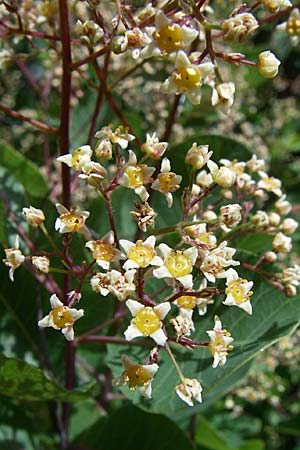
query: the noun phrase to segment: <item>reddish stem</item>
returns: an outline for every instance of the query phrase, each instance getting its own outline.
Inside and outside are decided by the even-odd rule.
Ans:
[[[2,105],[0,105],[0,111],[1,111],[12,117],[29,123],[40,130],[45,133],[51,133],[56,134],[58,133],[58,129],[53,127],[51,127],[46,124],[35,119],[34,119],[27,117],[20,113],[16,111],[6,107]]]

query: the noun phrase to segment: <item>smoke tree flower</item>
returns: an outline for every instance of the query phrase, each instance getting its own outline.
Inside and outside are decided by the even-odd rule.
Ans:
[[[14,271],[24,263],[25,257],[19,249],[19,236],[17,235],[15,239],[14,245],[12,248],[8,248],[4,249],[6,258],[2,260],[5,265],[9,267],[10,267],[9,272],[9,277],[12,282],[14,282]]]
[[[133,59],[138,59],[141,54],[142,47],[149,45],[152,41],[146,32],[144,32],[137,27],[132,28],[134,29],[125,30],[124,36],[117,36],[119,47],[119,52],[123,52],[129,49],[132,50],[132,55]],[[118,51],[115,52],[118,53]]]
[[[265,161],[262,159],[258,159],[256,155],[254,154],[253,154],[250,160],[249,159],[246,163],[247,168],[252,172],[256,172],[264,170],[265,166]]]
[[[35,228],[39,226],[45,219],[45,217],[43,211],[34,207],[30,206],[29,208],[23,208],[22,213],[22,214],[26,221],[29,225]]]
[[[290,237],[286,236],[281,232],[280,232],[275,235],[275,236],[272,243],[272,246],[274,250],[280,253],[287,253],[291,251],[292,247],[292,240]]]
[[[162,328],[162,321],[171,309],[171,306],[169,302],[164,302],[154,307],[145,306],[134,300],[130,299],[126,301],[126,305],[130,311],[133,317],[129,326],[124,333],[126,340],[130,341],[136,337],[145,336],[143,337],[150,336],[159,346],[164,346],[167,340],[167,337]]]
[[[292,234],[295,232],[299,225],[298,222],[291,218],[288,218],[284,219],[280,227],[281,230],[286,234]]]
[[[104,34],[103,30],[99,26],[98,24],[91,20],[88,20],[82,23],[80,20],[78,20],[75,27],[76,32],[80,35],[80,38],[81,42],[82,42],[88,46],[92,46],[97,44],[102,38]]]
[[[190,406],[194,406],[193,399],[200,403],[202,402],[202,398],[201,393],[203,389],[199,381],[195,379],[185,378],[184,379],[181,384],[177,385],[175,389],[176,392],[180,399],[186,403]]]
[[[123,150],[127,148],[130,141],[134,140],[136,136],[134,136],[127,131],[123,126],[120,126],[116,127],[115,131],[113,131],[113,127],[114,126],[110,125],[104,127],[100,130],[95,133],[95,138],[98,140],[96,145],[98,145],[103,141],[107,140],[111,142],[111,143],[115,145],[119,145]]]
[[[250,13],[240,13],[233,16],[223,22],[222,27],[224,40],[229,40],[235,42],[240,42],[244,40],[247,36],[255,31],[259,26],[257,21],[254,16]]]
[[[251,315],[252,313],[252,306],[250,302],[250,298],[254,293],[250,290],[253,286],[253,282],[245,279],[240,278],[238,274],[234,269],[230,268],[226,274],[227,279],[226,283],[227,287],[225,290],[226,298],[223,302],[224,305],[231,306],[236,306],[242,309]]]
[[[290,202],[286,200],[286,195],[282,195],[275,203],[275,210],[281,215],[286,215],[291,211],[292,207],[291,203]]]
[[[226,188],[231,187],[235,182],[237,177],[236,172],[225,166],[221,166],[220,169],[217,164],[211,160],[207,161],[207,165],[211,173],[212,178],[215,183],[222,187]],[[198,183],[198,179],[197,177],[197,181]]]
[[[100,272],[95,274],[91,279],[91,284],[93,291],[99,293],[103,296],[107,296],[110,292],[114,296],[120,301],[125,301],[132,293],[136,291],[136,287],[134,281],[136,270],[134,269],[128,270],[122,274],[122,273],[114,269],[109,272],[105,273]]]
[[[192,318],[187,315],[184,315],[180,314],[170,319],[170,323],[174,331],[177,336],[177,338],[179,338],[183,336],[189,336],[195,329],[194,324]]]
[[[148,58],[152,56],[164,55],[165,56],[169,54],[175,53],[189,46],[192,41],[195,40],[198,35],[198,31],[185,25],[179,25],[175,23],[165,15],[163,11],[159,10],[155,17],[155,27],[148,28],[148,35],[152,38],[152,42],[142,50],[141,55],[144,58]]]
[[[191,103],[196,105],[200,103],[201,99],[201,88],[203,81],[208,74],[213,71],[214,65],[208,62],[197,65],[192,64],[190,60],[184,51],[179,51],[176,57],[175,64],[175,69],[171,76],[165,81],[161,87],[161,92],[166,93],[185,94]]]
[[[262,2],[264,6],[269,12],[274,13],[278,12],[281,8],[285,8],[291,6],[291,2],[288,0],[262,0]]]
[[[222,221],[221,228],[223,231],[228,232],[232,229],[234,228],[241,222],[242,218],[241,213],[242,207],[238,204],[230,204],[228,205],[222,206],[220,209],[220,214],[219,216],[221,223]]]
[[[77,210],[77,207],[73,207],[70,211],[61,204],[57,203],[56,208],[60,216],[56,219],[55,226],[55,230],[59,231],[60,234],[77,232],[84,235],[85,238],[88,239],[90,238],[90,233],[88,229],[85,224],[85,220],[89,217],[90,213],[87,211],[83,211]]]
[[[191,225],[185,227],[185,231],[203,248],[207,250],[210,250],[216,247],[217,241],[217,239],[215,235],[211,231],[207,231],[207,224],[205,223],[199,223],[201,224]],[[217,216],[214,217],[217,218]]]
[[[123,186],[134,190],[144,203],[148,199],[149,195],[144,185],[152,182],[151,174],[152,175],[156,169],[153,167],[149,167],[145,164],[137,164],[137,159],[135,153],[129,149],[129,160],[125,166],[124,175],[118,180],[119,184]]]
[[[154,250],[156,240],[155,236],[150,236],[143,242],[142,240],[138,240],[135,244],[127,240],[120,240],[120,245],[124,250],[128,259],[123,266],[125,270],[136,268],[145,268],[151,265],[157,266],[161,266],[163,263],[162,259],[157,255],[155,249]]]
[[[68,341],[74,341],[74,333],[73,326],[74,322],[80,318],[85,314],[83,309],[78,310],[74,308],[70,308],[62,303],[56,295],[57,294],[52,294],[50,298],[50,303],[52,309],[49,314],[42,319],[38,321],[38,327],[52,327],[57,330],[61,330],[62,333]]]
[[[173,203],[173,198],[172,193],[179,189],[179,185],[182,179],[182,176],[170,171],[171,169],[170,161],[166,158],[164,158],[161,165],[161,170],[154,182],[152,183],[151,188],[160,192],[164,194],[166,198],[169,209]]]
[[[158,268],[153,270],[153,276],[159,279],[163,278],[172,279],[178,280],[185,288],[192,288],[193,282],[193,278],[191,273],[194,265],[196,261],[198,253],[197,248],[191,247],[183,251],[179,250],[174,250],[167,245],[163,243],[158,246],[158,248],[163,257],[164,261],[162,266]]]
[[[215,324],[213,330],[206,331],[209,336],[210,342],[208,347],[214,358],[213,364],[213,368],[215,368],[219,365],[222,366],[226,363],[228,352],[233,349],[232,343],[234,339],[232,338],[230,333],[226,329],[222,329],[222,325],[221,321],[217,315],[214,318]]]
[[[34,256],[31,258],[32,264],[37,271],[41,273],[49,273],[50,259],[45,256]]]
[[[197,292],[197,296],[189,295],[183,295],[179,297],[173,302],[179,309],[179,313],[183,316],[191,318],[196,307],[200,316],[206,314],[207,310],[207,305],[214,303],[210,296],[200,297],[199,292],[207,287],[207,281],[204,277],[197,291],[195,291],[195,295]]]
[[[121,258],[121,253],[116,247],[113,231],[109,231],[102,239],[94,241],[89,241],[84,245],[92,251],[93,258],[95,259],[97,264],[105,270],[108,270],[111,263]]]
[[[232,259],[232,258],[236,251],[236,249],[227,246],[227,242],[223,241],[219,246],[209,252],[205,253],[202,258],[200,269],[209,282],[215,282],[217,278],[222,278],[226,277],[227,270],[223,270],[231,265],[233,266],[240,265],[240,262]]]
[[[157,214],[151,206],[146,202],[142,204],[137,203],[135,202],[136,211],[130,211],[130,213],[134,219],[137,223],[138,227],[144,232],[148,231],[147,230],[147,226],[154,226],[155,216],[156,218]]]
[[[119,378],[115,380],[114,384],[117,386],[128,385],[130,390],[137,390],[144,396],[148,399],[151,399],[152,395],[152,381],[154,376],[160,367],[155,363],[142,365],[134,362],[125,355],[122,355],[121,359],[124,370],[122,374]]]

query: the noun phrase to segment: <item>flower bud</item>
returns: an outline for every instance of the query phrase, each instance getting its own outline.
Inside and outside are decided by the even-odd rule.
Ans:
[[[186,155],[185,159],[185,163],[191,165],[196,169],[200,169],[206,164],[213,152],[212,151],[208,152],[208,145],[203,145],[197,146],[197,143],[193,143],[192,147],[189,149]]]
[[[233,198],[233,194],[231,190],[227,189],[222,189],[220,193],[223,198],[227,200],[231,200]]]
[[[200,194],[201,190],[200,186],[196,184],[193,184],[192,187],[192,194],[196,196]]]
[[[251,220],[252,224],[260,228],[266,227],[269,226],[269,217],[267,213],[263,211],[257,211],[257,213],[253,216]]]
[[[280,215],[274,212],[270,212],[268,216],[269,216],[269,222],[270,226],[277,227],[279,224],[281,220],[281,219]]]
[[[230,205],[222,206],[220,209],[220,219],[222,223],[226,225],[226,227],[230,228],[234,228],[235,227],[240,223],[242,217],[241,216],[241,206],[237,204],[232,204]]]
[[[279,66],[281,63],[272,52],[268,51],[265,51],[259,54],[259,58],[258,69],[260,74],[265,78],[273,78],[278,74],[278,70]]]
[[[293,234],[296,230],[298,226],[298,222],[291,218],[287,218],[283,220],[283,221],[280,228],[284,233],[289,234]]]
[[[273,263],[277,260],[277,256],[276,253],[272,252],[273,251],[269,251],[264,254],[263,258],[266,263]]]
[[[33,227],[38,227],[45,219],[45,217],[43,211],[39,209],[33,208],[35,207],[30,206],[30,208],[23,208],[22,212],[23,216],[28,224]]]
[[[284,288],[285,295],[288,297],[295,297],[297,295],[297,291],[296,286],[288,284],[290,285],[286,285]]]
[[[255,197],[259,199],[265,199],[266,195],[264,191],[262,189],[258,189],[253,193],[254,197]]]
[[[111,140],[105,139],[103,140],[98,142],[95,147],[95,153],[98,158],[103,159],[109,160],[112,159],[112,145],[110,141]]]
[[[289,253],[292,247],[292,242],[291,238],[284,235],[284,234],[280,232],[276,234],[273,240],[272,245],[274,250],[280,253]]]
[[[249,13],[242,13],[234,16],[224,21],[222,25],[222,29],[224,33],[224,40],[229,40],[235,42],[241,42],[251,33],[258,27],[258,23],[253,15]]]
[[[223,114],[225,114],[229,113],[232,106],[234,102],[235,84],[232,82],[226,82],[215,86],[213,89],[211,98],[212,106],[216,106]]]
[[[291,211],[292,207],[290,203],[286,200],[285,201],[286,196],[284,195],[275,202],[275,208],[279,215],[286,215]]]
[[[206,220],[208,222],[213,222],[217,220],[217,214],[215,212],[211,211],[207,210],[209,211],[204,212],[203,215],[203,220]]]

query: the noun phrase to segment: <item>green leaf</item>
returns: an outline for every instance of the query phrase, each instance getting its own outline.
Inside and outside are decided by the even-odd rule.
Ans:
[[[159,415],[150,414],[132,406],[127,406],[118,410],[110,416],[104,425],[102,420],[98,427],[94,426],[89,435],[85,434],[85,439],[81,438],[76,441],[78,444],[87,446],[90,448],[110,450],[114,450],[120,448],[124,450],[140,449],[145,450],[194,450],[192,445],[182,430],[166,417]]]
[[[289,299],[259,276],[253,277],[253,273],[245,273],[246,278],[254,280],[254,294],[252,298],[253,312],[252,317],[236,307],[226,307],[219,303],[221,299],[210,307],[207,315],[195,319],[196,332],[192,335],[192,339],[209,341],[205,331],[213,329],[213,317],[215,313],[220,315],[223,326],[231,332],[234,339],[234,349],[228,356],[227,363],[222,367],[212,368],[212,357],[207,347],[201,347],[191,351],[185,350],[176,344],[172,345],[174,354],[185,376],[192,378],[197,377],[203,385],[203,403],[190,408],[180,401],[174,389],[179,382],[177,374],[166,353],[163,349],[159,352],[159,362],[160,368],[153,381],[153,401],[142,402],[137,392],[131,392],[126,386],[121,388],[122,392],[135,403],[139,403],[144,408],[153,412],[169,414],[176,413],[176,417],[189,415],[199,411],[203,411],[219,397],[232,388],[245,374],[250,366],[251,360],[261,351],[293,331],[298,324],[300,312],[300,302],[297,298]],[[123,370],[120,361],[121,354],[124,353],[124,346],[109,345],[107,363],[112,370],[114,378],[120,376]],[[135,347],[126,348],[126,354],[136,361],[142,363],[146,360],[149,351]]]
[[[265,442],[259,439],[252,439],[248,441],[240,446],[237,450],[265,450]]]
[[[34,197],[42,198],[46,196],[49,190],[49,188],[44,177],[41,173],[39,167],[16,150],[3,141],[0,141],[0,165],[8,170],[24,187],[27,192]]]
[[[230,450],[224,438],[204,417],[200,416],[197,423],[197,429],[195,439],[197,443],[208,449],[215,450]]]
[[[69,391],[61,387],[54,382],[39,369],[21,360],[14,358],[9,358],[4,355],[0,355],[0,394],[6,396],[15,398],[20,400],[41,401],[46,401],[50,400],[76,402],[84,399],[88,397],[91,389],[91,385],[86,386],[77,391]]]

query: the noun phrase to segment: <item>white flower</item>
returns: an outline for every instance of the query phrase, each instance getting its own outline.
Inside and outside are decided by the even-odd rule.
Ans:
[[[154,167],[149,167],[145,164],[137,164],[137,159],[135,153],[129,149],[129,159],[124,169],[124,175],[118,180],[119,184],[123,186],[134,190],[144,203],[148,199],[149,195],[144,185],[150,183],[152,180],[151,175],[154,173],[155,169]]]
[[[268,174],[262,171],[258,172],[262,179],[258,182],[258,188],[264,189],[264,190],[268,192],[272,192],[279,197],[282,196],[281,187],[281,182],[280,180],[273,177],[269,177]]]
[[[223,166],[219,168],[217,164],[211,160],[207,161],[207,165],[211,173],[214,182],[222,187],[227,188],[232,186],[235,182],[237,177],[236,172],[232,170],[232,169],[225,166]],[[198,181],[198,176],[197,178],[197,183]]]
[[[209,146],[207,145],[199,145],[199,147],[195,141],[192,146],[188,151],[185,158],[185,163],[188,164],[192,165],[195,169],[201,169],[208,161],[213,153],[213,151],[208,151]]]
[[[102,38],[104,34],[103,30],[99,26],[98,24],[91,20],[86,21],[83,23],[79,20],[78,20],[75,26],[76,33],[77,32],[80,36],[80,40],[85,44],[89,46],[97,44]]]
[[[90,283],[93,291],[97,293],[99,293],[103,296],[107,296],[108,295],[110,291],[109,291],[108,287],[110,284],[110,278],[109,273],[104,273],[98,272],[91,278]]]
[[[265,169],[265,161],[262,159],[258,159],[256,155],[254,153],[249,161],[247,161],[246,165],[251,172],[257,172]]]
[[[230,306],[234,305],[242,309],[251,315],[252,313],[252,306],[250,302],[250,297],[254,294],[251,290],[253,283],[239,277],[237,272],[233,269],[231,267],[226,274],[227,279],[226,283],[227,287],[225,290],[226,298],[223,302],[224,305]]]
[[[145,306],[137,301],[130,299],[126,301],[126,305],[132,314],[133,318],[128,328],[124,333],[126,340],[130,341],[136,337],[143,336],[150,336],[159,346],[164,346],[167,340],[167,337],[162,328],[162,321],[171,309],[171,306],[169,302],[164,302],[154,307]]]
[[[211,102],[212,102],[212,106],[216,106],[218,110],[222,112],[224,114],[228,114],[234,102],[234,100],[235,86],[233,82],[225,82],[227,83],[222,83],[218,85],[217,85],[213,88]]]
[[[191,247],[183,251],[178,250],[174,250],[167,245],[163,243],[158,247],[161,254],[163,255],[164,261],[162,266],[158,268],[153,270],[153,276],[159,279],[163,278],[167,278],[178,280],[186,289],[192,288],[193,282],[192,271],[198,255],[198,251],[196,247]]]
[[[206,222],[201,224],[191,225],[185,227],[185,231],[193,238],[194,238],[201,248],[205,249],[206,250],[210,250],[216,247],[217,239],[215,235],[210,231],[206,230],[207,226]],[[217,216],[214,217],[217,218]]]
[[[177,394],[181,400],[182,400],[190,406],[194,406],[192,399],[195,399],[196,401],[201,403],[202,401],[201,393],[203,389],[201,385],[198,380],[194,379],[185,378],[183,382],[179,385],[177,385],[175,389]]]
[[[222,25],[222,29],[224,33],[224,40],[230,40],[234,42],[240,42],[242,41],[259,26],[255,18],[252,14],[247,12],[248,13],[241,13],[234,15],[228,19],[224,21]]]
[[[207,305],[214,303],[210,296],[200,297],[199,292],[207,287],[207,281],[204,277],[199,287],[198,291],[195,291],[195,295],[197,292],[197,296],[189,295],[183,295],[176,299],[173,303],[179,308],[179,312],[182,316],[191,318],[195,309],[198,308],[198,312],[201,316],[207,313]]]
[[[96,132],[95,137],[98,141],[96,145],[99,145],[102,141],[107,140],[109,140],[112,144],[116,144],[120,146],[123,150],[127,148],[128,146],[129,141],[131,141],[135,139],[134,135],[129,134],[127,130],[122,126],[117,127],[114,132],[112,129],[112,125],[109,125],[104,127],[100,130]]]
[[[162,259],[157,255],[155,249],[154,250],[156,240],[155,236],[150,236],[144,241],[138,240],[135,244],[127,240],[120,240],[120,244],[124,250],[128,259],[123,266],[125,270],[136,268],[145,268],[151,265],[157,266],[161,266],[163,263]]]
[[[24,263],[25,257],[19,249],[19,236],[17,235],[15,240],[14,247],[12,248],[4,249],[6,258],[2,260],[5,265],[9,267],[10,267],[9,273],[9,277],[12,282],[14,282],[14,271]]]
[[[150,27],[146,30],[152,39],[152,42],[142,50],[141,55],[144,58],[148,58],[152,56],[165,55],[172,54],[189,46],[192,41],[195,40],[198,35],[198,31],[185,25],[181,26],[175,23],[164,14],[163,11],[159,10],[156,15],[155,20],[155,27]]]
[[[214,182],[214,181],[211,174],[204,170],[203,170],[199,172],[196,178],[196,183],[200,186],[204,188],[210,187]]]
[[[49,273],[49,267],[50,263],[49,259],[45,256],[33,256],[32,259],[32,263],[34,267],[38,272],[45,273]]]
[[[124,355],[123,354],[121,358],[124,370],[121,376],[113,383],[118,386],[124,385],[128,385],[130,390],[138,389],[139,392],[148,399],[151,399],[152,395],[152,386],[151,386],[153,378],[157,371],[159,367],[156,363],[142,365],[134,362]]]
[[[188,336],[192,333],[191,332],[195,331],[194,324],[192,318],[187,315],[185,315],[179,314],[179,315],[171,319],[170,318],[170,323],[173,329],[177,336],[177,337]]]
[[[85,238],[88,239],[90,238],[90,233],[88,229],[85,224],[85,220],[88,218],[90,213],[87,211],[77,211],[77,207],[73,207],[70,211],[61,204],[57,203],[56,208],[60,216],[56,219],[55,224],[55,230],[62,234],[67,233],[77,232],[84,235]]]
[[[292,240],[291,238],[284,235],[284,234],[280,232],[275,235],[275,236],[272,243],[272,246],[274,250],[280,253],[287,253],[291,251],[292,247]]]
[[[213,368],[215,368],[219,365],[222,366],[226,363],[228,352],[233,349],[232,343],[234,339],[232,338],[230,333],[226,329],[222,329],[222,324],[218,316],[214,316],[215,325],[213,330],[206,331],[210,338],[210,342],[208,347],[212,354],[214,358],[213,364]]]
[[[110,278],[110,283],[108,286],[108,291],[113,295],[120,301],[123,301],[137,289],[134,283],[134,279],[136,272],[135,268],[130,270],[128,270],[123,274],[115,269],[108,273]]]
[[[198,105],[201,100],[201,88],[203,81],[209,73],[213,71],[214,67],[213,63],[203,63],[198,65],[192,64],[190,60],[184,51],[179,51],[175,61],[175,69],[171,76],[165,81],[161,87],[161,92],[168,94],[173,92],[176,94],[185,94],[192,104]]]
[[[299,225],[298,222],[291,218],[288,218],[284,219],[280,227],[280,228],[283,232],[284,233],[288,234],[292,234],[295,232]]]
[[[298,265],[294,265],[293,267],[289,267],[284,269],[281,274],[280,273],[278,277],[282,283],[286,285],[290,285],[299,286],[300,282],[300,266]]]
[[[33,227],[38,227],[45,219],[45,217],[43,211],[35,208],[31,206],[28,208],[23,208],[22,213],[23,216],[28,224]]]
[[[102,239],[94,241],[89,241],[84,245],[92,251],[93,258],[95,259],[97,264],[105,270],[108,270],[111,263],[116,260],[120,259],[121,255],[120,251],[116,249],[116,245],[114,239],[114,235],[113,231],[109,231]]]
[[[281,8],[285,8],[291,6],[291,2],[288,0],[263,0],[263,4],[264,6],[269,12],[274,13],[278,12]]]
[[[269,226],[270,221],[269,218],[268,214],[264,211],[261,210],[257,211],[255,215],[251,218],[251,222],[257,227],[262,228]]]
[[[272,52],[268,50],[268,51],[261,52],[259,55],[259,59],[258,68],[260,74],[265,78],[273,78],[278,74],[278,70],[279,66],[281,63]]]
[[[147,33],[140,30],[140,29],[136,27],[125,31],[124,36],[120,43],[120,51],[123,52],[128,49],[132,49],[132,56],[135,60],[140,56],[141,52],[141,48],[144,47],[152,42],[151,38],[147,34]]]
[[[292,206],[289,201],[286,200],[286,195],[284,195],[278,199],[275,203],[275,208],[279,215],[286,215],[291,211],[292,207]]]
[[[105,168],[100,164],[96,162],[92,161],[91,161],[87,163],[82,167],[82,172],[84,172],[79,175],[79,178],[84,180],[89,184],[94,187],[98,188],[103,179],[107,176],[107,172]]]
[[[231,266],[235,266],[241,263],[232,259],[232,257],[235,253],[237,249],[227,247],[227,242],[223,241],[220,245],[208,253],[205,254],[202,262],[200,266],[200,269],[209,282],[215,282],[217,278],[222,278],[226,277],[227,272],[223,269]]]
[[[157,177],[157,179],[152,183],[151,188],[160,192],[164,194],[166,198],[169,209],[173,203],[173,198],[172,193],[179,189],[179,185],[183,177],[171,171],[171,167],[170,162],[167,158],[163,158],[161,166],[161,170]]]
[[[238,204],[231,204],[223,206],[220,209],[220,221],[222,222],[221,227],[223,231],[227,232],[234,228],[239,224],[242,219],[241,213],[242,207]]]
[[[86,145],[76,148],[72,154],[66,154],[61,156],[57,158],[57,161],[64,163],[70,167],[77,171],[82,171],[83,167],[87,164],[91,162],[91,157],[93,152],[90,146],[89,145]]]
[[[141,150],[146,153],[146,155],[153,158],[154,159],[160,159],[161,157],[165,152],[168,146],[168,142],[160,142],[156,134],[156,132],[155,132],[151,135],[147,132],[146,138],[146,142],[142,145]]]
[[[64,305],[58,298],[54,293],[50,298],[50,303],[52,309],[49,314],[45,316],[42,320],[38,321],[38,325],[41,327],[53,327],[54,329],[61,330],[62,333],[68,341],[74,340],[74,333],[73,326],[74,322],[80,318],[85,314],[83,309],[78,310]]]

